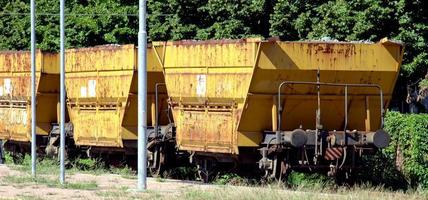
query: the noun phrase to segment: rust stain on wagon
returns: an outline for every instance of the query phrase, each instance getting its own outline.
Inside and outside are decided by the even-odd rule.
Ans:
[[[66,77],[67,75],[66,84],[67,94],[69,102],[67,106],[70,113],[70,119],[74,126],[74,136],[76,144],[81,145],[112,147],[123,147],[123,140],[137,140],[137,122],[136,118],[137,114],[137,48],[133,45],[104,45],[93,47],[67,50]],[[152,49],[149,44],[147,61],[148,67],[148,124],[152,122],[150,105],[154,103],[154,84],[164,82],[160,65],[155,57]],[[161,125],[167,124],[167,119],[161,117]],[[160,99],[164,99],[165,91],[161,90],[161,94]],[[93,123],[93,119],[99,122],[100,123]]]
[[[19,141],[26,142],[30,141],[31,104],[30,99],[31,95],[30,91],[31,69],[31,55],[29,51],[2,51],[0,54],[0,82],[1,92],[0,97],[1,101],[0,106],[0,111],[2,118],[0,121],[0,139],[6,139],[14,141]],[[59,74],[55,72],[58,67],[58,55],[52,53],[36,51],[36,91],[38,102],[36,109],[44,112],[37,112],[36,133],[39,135],[47,135],[51,128],[51,124],[57,122],[57,113],[56,109],[57,97],[59,86]]]
[[[222,153],[229,151],[234,154],[239,154],[239,147],[258,146],[264,130],[273,130],[273,97],[277,94],[278,84],[285,80],[306,81],[316,81],[316,73],[319,68],[321,72],[321,81],[340,83],[370,83],[381,84],[385,92],[385,100],[389,101],[401,61],[402,51],[402,44],[393,44],[386,46],[381,43],[335,42],[314,41],[300,42],[284,42],[277,39],[270,39],[266,41],[236,40],[184,41],[155,43],[155,47],[164,51],[159,57],[164,65],[165,79],[171,100],[174,119],[178,124],[177,129],[178,146],[182,150]],[[285,109],[282,130],[292,130],[302,124],[307,128],[312,128],[314,119],[314,88],[302,86],[287,90]],[[323,103],[323,109],[331,112],[324,112],[323,118],[327,128],[340,129],[336,122],[342,122],[343,112],[336,107],[343,101],[338,96],[344,90],[323,89],[329,103]],[[358,94],[352,98],[354,106],[360,107],[361,98],[357,95],[373,96],[373,92],[368,90],[349,90],[349,94]],[[349,127],[362,128],[358,120],[361,116],[357,110],[351,110]],[[369,97],[372,105],[379,101],[375,98]],[[381,115],[374,110],[371,119]],[[230,110],[222,110],[222,106],[229,108],[234,104]],[[379,122],[373,121],[372,125],[376,126]],[[208,126],[199,126],[204,123]]]
[[[169,41],[165,43],[168,45],[182,46],[195,45],[207,45],[222,46],[228,44],[238,44],[236,45],[244,44],[244,45],[249,42],[253,42],[260,41],[262,40],[259,38],[247,38],[245,39],[231,39],[211,40],[189,40]]]

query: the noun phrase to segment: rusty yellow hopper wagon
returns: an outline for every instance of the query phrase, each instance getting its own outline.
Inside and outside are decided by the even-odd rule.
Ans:
[[[222,163],[255,163],[270,176],[280,177],[292,169],[324,169],[333,175],[338,171],[345,171],[356,167],[359,155],[372,152],[389,144],[389,136],[383,129],[383,115],[391,98],[403,55],[403,44],[385,39],[375,43],[341,42],[318,41],[290,42],[275,40],[246,39],[242,40],[160,42],[153,44],[156,56],[160,61],[164,70],[165,80],[176,127],[177,147],[181,150],[190,152],[192,160],[198,165],[201,178],[207,181],[214,170]]]
[[[113,151],[135,154],[137,145],[137,60],[137,49],[132,45],[106,45],[88,48],[70,49],[66,51],[66,79],[65,83],[67,94],[67,106],[70,117],[70,129],[68,135],[74,139],[75,146],[88,147],[92,152]],[[166,94],[162,69],[150,47],[147,60],[148,70],[148,95],[147,122],[152,135],[155,125],[169,125],[168,116],[162,111],[167,109]],[[154,95],[157,87],[159,95]],[[166,131],[164,126],[158,130]],[[159,106],[155,104],[158,97]],[[159,124],[155,122],[158,117]],[[155,113],[160,113],[157,118]],[[155,112],[157,106],[159,112]]]
[[[0,140],[7,140],[5,147],[14,153],[24,152],[29,150],[29,143],[31,139],[31,58],[31,53],[28,51],[2,51],[0,54]],[[47,139],[53,123],[57,123],[58,115],[57,110],[59,86],[59,73],[58,69],[59,61],[57,54],[38,51],[36,53],[36,94],[37,102],[36,131],[38,139],[38,144],[43,145]]]

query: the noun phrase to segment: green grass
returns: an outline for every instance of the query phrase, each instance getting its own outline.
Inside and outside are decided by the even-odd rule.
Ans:
[[[155,181],[156,179],[156,182],[165,182],[165,179],[161,177],[156,177]]]
[[[95,175],[108,174],[108,173],[117,174],[124,178],[131,179],[136,179],[136,175],[134,171],[126,165],[123,167],[106,167],[104,163],[97,159],[88,159],[78,158],[70,162],[71,168],[66,169],[66,173],[69,174],[82,173]],[[43,175],[48,174],[59,174],[59,163],[57,160],[49,158],[38,159],[36,165],[36,172]],[[29,173],[31,172],[31,157],[28,155],[23,156],[19,161],[17,165],[14,163],[11,155],[7,151],[6,156],[6,164],[10,167],[18,171]]]
[[[128,196],[128,193],[126,192],[114,190],[109,190],[105,191],[97,191],[96,194],[101,197],[104,197],[106,199],[117,199],[122,198]]]
[[[66,182],[65,184],[60,184],[58,180],[55,180],[51,178],[45,177],[40,175],[36,178],[27,175],[21,176],[10,176],[12,175],[3,177],[3,182],[7,184],[12,184],[16,187],[22,187],[31,185],[38,184],[46,185],[47,187],[62,188],[68,189],[89,190],[94,190],[98,188],[98,184],[94,181],[84,182],[76,182],[70,183]]]
[[[121,187],[119,188],[113,188],[115,189],[97,191],[96,194],[98,196],[103,198],[101,199],[110,199],[114,200],[119,199],[151,199],[155,200],[166,199],[171,199],[169,195],[158,191],[151,190],[147,190],[143,192],[139,192],[130,190],[129,189],[128,187]]]
[[[97,195],[106,199],[117,199],[132,198],[132,195],[130,191],[129,193],[129,187],[125,186],[121,186],[121,187],[108,190],[104,190],[98,191],[96,193]]]
[[[298,200],[309,199],[327,199],[331,200],[354,199],[370,200],[375,199],[388,199],[399,200],[403,199],[410,200],[420,200],[428,198],[427,194],[419,191],[407,193],[401,192],[390,192],[377,188],[366,189],[357,187],[335,192],[328,191],[310,192],[295,190],[289,190],[279,189],[275,187],[248,187],[226,186],[222,186],[212,189],[196,189],[194,188],[185,190],[177,199],[186,199],[193,200],[202,199],[206,200],[215,199],[232,200],[243,199],[247,200],[268,199],[294,199]]]
[[[241,187],[234,187],[230,186],[228,187],[224,186],[219,188],[213,189],[203,189],[205,190],[197,189],[188,189],[184,191],[182,195],[180,195],[179,199],[186,199],[193,200],[202,199],[206,200],[215,199],[231,200],[242,199],[248,200],[269,199],[301,199],[301,198],[305,199],[315,196],[311,194],[294,194],[286,193],[282,190],[273,189],[269,188],[263,188]]]
[[[36,167],[37,173],[40,174],[46,174],[59,173],[59,166],[58,161],[52,159],[46,158],[45,159],[37,160]],[[12,157],[11,159],[10,153],[6,153],[6,164],[13,169],[24,172],[31,172],[31,158],[29,155],[25,155],[20,159],[19,160],[17,164],[14,163]]]
[[[16,199],[23,200],[42,200],[44,199],[36,196],[23,194],[24,195],[18,195],[18,198]]]
[[[337,187],[333,189],[329,187],[317,187],[309,188],[313,183],[299,179],[299,183],[304,182],[307,187],[286,187],[275,182],[255,187],[245,186],[220,185],[206,186],[205,185],[199,186],[184,187],[176,191],[170,192],[151,190],[144,192],[133,192],[129,191],[129,187],[125,186],[106,188],[100,190],[95,182],[69,183],[65,185],[61,185],[55,180],[43,176],[35,179],[29,176],[4,176],[3,182],[14,186],[22,187],[30,185],[45,185],[49,187],[83,190],[94,190],[97,196],[103,199],[183,199],[202,199],[206,200],[215,199],[234,200],[243,199],[247,200],[264,199],[294,199],[298,200],[309,199],[368,199],[397,199],[416,200],[428,199],[428,192],[421,189],[402,191],[391,191],[380,186],[375,187],[369,184],[358,185],[351,187]],[[33,196],[23,196],[22,199],[36,199],[39,197]],[[296,179],[301,178],[299,174]]]
[[[210,187],[189,187],[173,193],[149,190],[143,193],[130,192],[128,187],[114,187],[107,189],[99,190],[96,181],[67,183],[63,186],[51,175],[58,174],[59,166],[56,160],[48,159],[38,160],[37,167],[38,178],[34,180],[30,175],[18,176],[4,176],[0,184],[5,185],[12,185],[15,187],[24,187],[34,185],[44,185],[48,187],[81,190],[95,190],[96,194],[104,199],[138,199],[142,198],[153,199],[171,199],[171,196],[178,199],[266,199],[320,199],[402,199],[411,200],[428,199],[428,192],[419,188],[415,188],[404,191],[393,191],[382,186],[374,186],[369,183],[365,183],[349,187],[337,186],[331,178],[318,174],[297,173],[295,172],[291,173],[286,182],[280,182],[274,181],[266,182],[247,179],[235,174],[224,174],[217,177],[213,183],[217,185]],[[100,160],[86,159],[77,159],[71,163],[72,168],[67,170],[67,174],[80,173],[86,173],[95,175],[112,174],[117,174],[124,178],[135,179],[135,172],[128,167],[112,168],[107,168]],[[24,156],[21,161],[21,165],[11,164],[7,164],[13,169],[30,174],[31,169],[30,166],[31,160],[29,156]],[[192,172],[192,168],[184,168],[174,171],[171,174],[184,171],[187,177]],[[157,177],[156,181],[159,185],[168,180]],[[37,199],[37,196],[24,196],[20,199]],[[6,161],[11,159],[9,155]]]
[[[321,174],[314,173],[312,174],[295,172],[291,172],[288,178],[285,182],[281,181],[278,181],[274,179],[269,180],[261,179],[260,180],[256,179],[249,179],[232,173],[228,173],[217,176],[212,183],[218,185],[223,185],[246,186],[260,186],[264,187],[267,186],[271,187],[274,186],[278,188],[301,189],[307,188],[319,190],[320,189],[330,188],[334,188],[337,186],[334,181],[334,179]]]
[[[94,181],[91,181],[87,182],[81,182],[71,183],[67,183],[63,186],[60,186],[67,189],[87,190],[94,190],[98,188],[98,186],[96,182]]]
[[[183,194],[185,199],[215,199],[219,198],[224,199],[254,199],[265,198],[266,193],[273,194],[266,199],[284,199],[284,194],[287,190],[287,198],[292,199],[316,199],[320,198],[325,199],[393,199],[428,199],[428,191],[421,188],[406,190],[392,190],[381,185],[373,185],[369,183],[362,183],[351,186],[340,186],[336,184],[334,179],[321,174],[310,174],[306,173],[292,172],[289,176],[286,182],[280,182],[273,180],[265,182],[254,182],[241,177],[235,174],[225,174],[216,178],[213,183],[221,186],[213,190],[188,190]],[[233,190],[239,190],[235,192],[243,196],[235,196]],[[246,186],[244,187],[234,187],[236,186]]]
[[[310,174],[306,173],[295,172],[291,172],[288,178],[286,183],[288,187],[302,191],[310,190],[315,191],[326,190],[326,189],[330,190],[334,190],[337,186],[333,177],[327,177],[326,175],[317,173]]]
[[[132,170],[132,169],[125,165],[125,166],[120,168],[116,167],[114,167],[110,168],[110,172],[114,174],[117,174],[124,178],[129,179],[137,179],[136,172]]]

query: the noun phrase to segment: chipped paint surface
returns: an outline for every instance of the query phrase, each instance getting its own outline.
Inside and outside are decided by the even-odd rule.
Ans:
[[[2,51],[0,54],[0,139],[19,141],[30,141],[31,123],[31,75],[30,52],[26,51]],[[51,123],[57,123],[57,96],[59,87],[59,83],[58,64],[58,58],[57,54],[42,52],[38,51],[36,54],[36,90],[38,103],[36,107],[37,111],[37,128],[36,133],[42,135],[47,135],[51,127]]]
[[[67,107],[70,114],[70,120],[74,127],[74,137],[76,145],[82,145],[112,147],[123,147],[123,140],[137,140],[137,72],[136,68],[137,64],[137,49],[132,45],[106,45],[88,48],[72,49],[66,51],[66,87],[68,100]],[[155,84],[164,82],[162,72],[157,59],[153,56],[153,52],[149,47],[148,54],[148,109],[147,107],[148,125],[152,122],[150,106],[153,104]],[[165,90],[161,90],[162,95],[160,99],[165,102]],[[161,124],[167,124],[166,119],[161,118]]]
[[[307,81],[316,81],[317,68],[321,71],[321,82],[346,83],[365,83],[380,84],[384,92],[386,105],[390,99],[402,59],[403,49],[402,44],[390,43],[375,43],[325,42],[284,42],[276,40],[261,41],[262,40],[228,40],[156,42],[154,46],[163,65],[168,92],[171,99],[174,119],[177,125],[177,139],[180,150],[239,154],[239,147],[248,146],[258,146],[263,131],[272,129],[272,109],[279,84],[284,80]],[[310,85],[285,89],[285,110],[281,130],[292,130],[302,125],[305,130],[315,126],[316,90]],[[366,113],[370,113],[371,129],[379,128],[379,100],[376,96],[376,91],[364,89],[349,89],[351,103],[349,129],[365,130]],[[343,88],[323,88],[321,92],[323,96],[321,107],[323,125],[329,129],[340,129],[343,123]]]
[[[210,41],[200,42],[175,42],[169,43],[165,46],[155,46],[155,49],[163,49],[164,53],[158,55],[163,62],[168,93],[171,99],[174,119],[177,125],[177,141],[180,149],[184,150],[229,153],[237,153],[237,126],[239,122],[253,71],[254,60],[257,53],[258,44],[254,42],[224,40],[219,43]]]

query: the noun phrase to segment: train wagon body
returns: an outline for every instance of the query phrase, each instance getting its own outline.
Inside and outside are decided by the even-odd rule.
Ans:
[[[389,137],[383,129],[383,114],[391,98],[403,55],[403,44],[385,39],[376,43],[318,41],[288,42],[276,40],[243,39],[239,40],[188,41],[160,42],[154,43],[155,54],[161,61],[176,128],[177,145],[180,150],[192,152],[194,156],[206,157],[199,164],[203,174],[207,174],[212,163],[225,161],[229,158],[242,161],[257,158],[261,168],[275,175],[287,171],[283,168],[323,166],[330,168],[334,160],[334,171],[345,166],[335,164],[348,163],[354,164],[348,151],[357,152],[385,147],[389,142]],[[256,151],[259,156],[249,153]]]
[[[66,67],[65,71],[66,75],[67,106],[70,117],[70,122],[73,126],[72,136],[76,145],[81,146],[90,146],[95,149],[97,147],[119,148],[128,147],[136,148],[137,132],[137,65],[137,48],[133,45],[106,45],[88,48],[70,49],[66,51]],[[156,124],[155,113],[155,94],[156,84],[164,82],[162,69],[151,48],[148,48],[147,63],[147,86],[148,90],[147,117],[148,126]],[[166,92],[165,87],[159,87],[159,102],[165,102],[159,105],[159,110],[166,110]],[[160,115],[159,120],[159,124],[168,124],[168,118],[164,115]]]
[[[5,144],[18,143],[29,143],[31,139],[31,53],[28,51],[2,51],[0,54],[0,139],[9,141]],[[57,54],[38,51],[36,53],[36,95],[37,101],[36,132],[37,136],[48,136],[52,127],[52,123],[56,123],[58,118],[57,106],[58,104],[59,82],[59,73],[58,69],[59,61]],[[13,149],[13,151],[21,151],[18,149]]]

